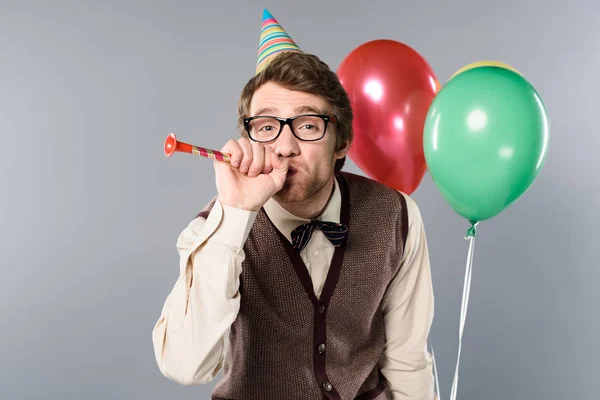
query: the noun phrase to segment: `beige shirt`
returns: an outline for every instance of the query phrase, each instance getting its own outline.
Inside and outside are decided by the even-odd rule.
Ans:
[[[180,263],[179,277],[167,299],[153,331],[153,342],[156,359],[161,373],[173,381],[186,385],[196,385],[211,382],[222,368],[229,345],[228,337],[230,327],[236,318],[240,308],[239,277],[245,256],[243,248],[257,213],[224,206],[217,200],[207,219],[196,218],[182,231],[177,241]],[[389,382],[394,400],[434,400],[434,383],[432,371],[432,358],[427,349],[427,341],[434,314],[434,298],[426,238],[420,211],[413,199],[406,195],[409,221],[408,234],[399,272],[389,286],[383,300],[383,308],[387,346],[379,363],[380,369]],[[335,248],[320,230],[316,230],[308,244],[300,254],[310,274],[316,295],[320,296]],[[310,220],[292,215],[271,198],[264,206],[265,211],[274,224],[290,242],[292,229]],[[334,191],[319,219],[336,222],[340,221],[341,193],[336,180]]]

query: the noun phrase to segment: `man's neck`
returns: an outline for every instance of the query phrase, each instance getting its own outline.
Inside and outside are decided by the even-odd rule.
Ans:
[[[318,216],[322,213],[331,197],[333,193],[335,176],[332,173],[332,175],[328,182],[313,196],[305,201],[293,203],[280,203],[281,206],[287,211],[296,216],[303,218],[311,219]]]

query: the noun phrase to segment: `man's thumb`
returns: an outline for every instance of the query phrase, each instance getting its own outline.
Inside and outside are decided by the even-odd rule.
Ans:
[[[275,153],[271,153],[271,163],[273,168],[273,172],[286,173],[289,167],[289,162],[286,158],[277,156]]]

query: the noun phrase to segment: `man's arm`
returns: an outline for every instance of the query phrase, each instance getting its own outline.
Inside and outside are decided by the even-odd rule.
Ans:
[[[240,308],[239,276],[244,258],[243,245],[246,240],[257,213],[224,206],[217,200],[208,217],[200,216],[193,220],[180,234],[177,241],[180,263],[179,277],[164,304],[160,317],[154,327],[152,334],[155,356],[161,373],[168,378],[183,385],[195,385],[209,382],[217,375],[222,366],[223,359],[228,346],[229,328],[236,318]]]
[[[384,298],[383,308],[386,336],[386,350],[380,361],[381,371],[390,383],[394,400],[431,400],[435,398],[431,355],[427,349],[427,342],[434,315],[434,297],[426,238],[422,218],[417,204],[409,196],[404,195],[406,199],[409,227],[404,253],[401,262],[401,268],[390,284]]]

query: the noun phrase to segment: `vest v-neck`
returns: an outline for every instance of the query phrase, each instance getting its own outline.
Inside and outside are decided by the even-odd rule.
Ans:
[[[327,306],[331,298],[340,275],[342,265],[348,237],[344,239],[341,245],[335,248],[331,264],[321,294],[320,299],[316,296],[311,278],[307,268],[298,251],[294,249],[292,245],[282,233],[278,230],[265,212],[265,216],[271,227],[276,233],[285,249],[299,279],[314,306],[322,305]],[[341,198],[340,222],[348,227],[350,233],[349,218],[349,192],[347,183],[341,173],[335,175],[341,191]]]

